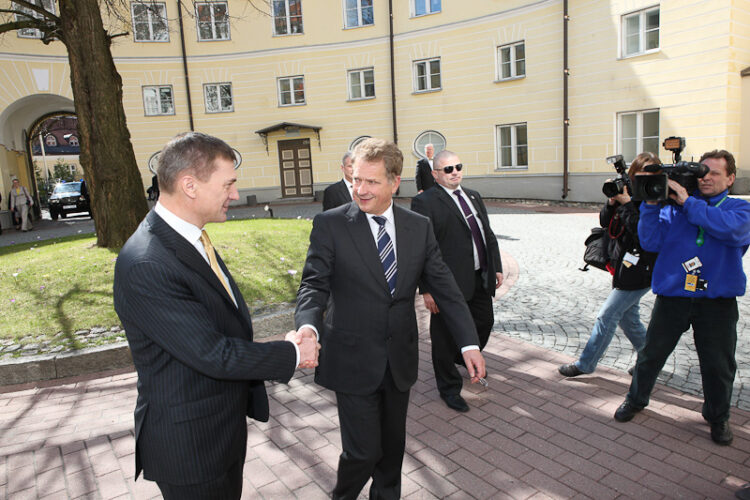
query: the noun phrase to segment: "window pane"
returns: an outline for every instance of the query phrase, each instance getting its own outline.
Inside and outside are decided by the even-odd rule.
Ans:
[[[146,114],[149,115],[158,114],[158,102],[156,88],[148,87],[143,89],[144,102],[144,106]]]
[[[362,97],[361,93],[360,80],[360,72],[350,72],[350,81],[351,97],[356,99]]]
[[[628,114],[626,115],[621,115],[621,123],[622,129],[621,136],[623,139],[632,139],[636,138],[637,131],[636,124],[636,114]]]
[[[220,89],[221,109],[227,110],[231,110],[233,106],[233,101],[231,89],[231,85],[221,85]]]
[[[511,132],[510,127],[501,127],[500,132],[501,146],[505,147],[511,145]]]
[[[375,88],[374,83],[365,83],[365,96],[368,97],[374,97],[375,93]]]
[[[646,13],[646,30],[651,30],[659,28],[659,10],[657,9]]]
[[[517,149],[517,166],[521,167],[522,166],[528,166],[528,150],[527,146],[523,146],[519,145]]]
[[[347,9],[346,14],[346,26],[349,27],[359,26],[358,12],[355,8],[354,10]]]
[[[659,47],[659,30],[654,30],[656,31],[651,31],[646,33],[646,50],[654,49]]]
[[[362,15],[362,25],[370,25],[374,23],[374,16],[372,4],[372,0],[363,0]],[[370,6],[364,6],[368,4]]]
[[[290,19],[291,33],[301,33],[303,32],[302,25],[302,18],[301,16],[297,16]]]
[[[516,127],[516,142],[518,146],[525,145],[527,144],[527,125],[520,125]]]
[[[502,78],[510,78],[511,76],[511,64],[512,63],[508,62],[502,64],[501,69]]]
[[[218,104],[218,100],[216,92],[216,87],[212,85],[205,87],[206,109],[209,112],[215,112],[219,110]]]
[[[414,0],[415,4],[415,15],[422,15],[426,13],[425,8],[425,0]]]
[[[525,60],[521,60],[516,62],[516,76],[521,76],[525,75]]]
[[[510,147],[502,147],[501,150],[501,166],[505,167],[509,167],[512,166],[512,152]]]
[[[636,151],[637,143],[636,139],[622,139],[622,152],[623,158],[626,163],[631,163],[637,154]]]
[[[501,59],[502,63],[509,63],[510,61],[511,56],[510,51],[510,47],[504,47],[502,48],[501,49]]]
[[[441,9],[441,0],[430,0],[430,12],[439,12]]]
[[[515,46],[515,55],[517,60],[524,59],[525,59],[525,44],[522,43]]]
[[[162,113],[167,114],[173,114],[172,93],[171,88],[167,87],[163,87],[159,89],[161,105],[161,109]]]
[[[659,133],[659,112],[648,112],[643,114],[643,137],[658,137]]]
[[[425,74],[426,70],[426,63],[420,62],[422,63],[417,63],[416,67],[417,69],[417,76],[422,78]]]
[[[638,34],[640,30],[640,19],[639,14],[635,14],[626,18],[625,21],[626,28],[625,33],[629,36]]]
[[[431,75],[430,82],[431,89],[437,89],[441,87],[440,74],[435,74],[437,75]]]

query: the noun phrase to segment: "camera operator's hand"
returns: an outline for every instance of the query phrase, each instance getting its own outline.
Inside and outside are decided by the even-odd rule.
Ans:
[[[679,205],[683,205],[689,196],[689,194],[684,187],[677,182],[672,179],[668,179],[668,186],[670,190],[669,197],[675,201]]]
[[[612,198],[611,199],[611,200],[615,200],[617,202],[621,205],[625,205],[631,201],[631,198],[629,194],[625,191],[624,192],[617,195]]]

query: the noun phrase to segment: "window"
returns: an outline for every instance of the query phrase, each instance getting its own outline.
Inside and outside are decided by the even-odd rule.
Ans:
[[[198,37],[199,41],[225,40],[229,40],[229,22],[227,2],[196,2]]]
[[[348,28],[370,25],[374,24],[373,9],[373,0],[344,0],[344,7],[345,27]]]
[[[204,84],[204,92],[205,108],[207,113],[228,112],[234,111],[233,106],[233,99],[231,83],[220,83],[216,84]]]
[[[43,15],[28,8],[14,3],[12,7],[15,10],[23,12],[27,15],[22,15],[16,14],[16,21],[26,21],[29,19],[43,19]],[[42,34],[41,31],[34,28],[24,28],[18,30],[18,37],[25,38],[42,38]],[[42,7],[47,11],[53,14],[55,13],[54,0],[26,0],[29,2]]]
[[[528,162],[527,123],[520,123],[518,124],[500,125],[496,126],[497,132],[498,164],[498,168],[528,168]]]
[[[437,90],[441,90],[440,58],[431,59],[414,62],[415,92],[419,92]]]
[[[440,12],[441,10],[441,0],[413,0],[414,16],[418,16]]]
[[[166,13],[166,7],[164,3],[148,3],[132,2],[131,8],[134,36],[136,42],[169,41],[168,27]]]
[[[301,5],[301,0],[273,0],[274,35],[278,35],[299,34],[303,33],[303,29]]]
[[[625,162],[629,164],[636,156],[642,152],[652,152],[658,156],[659,148],[659,110],[649,110],[647,111],[627,112],[618,114],[618,126],[619,148],[620,154],[622,154]]]
[[[168,86],[147,86],[143,87],[143,94],[144,108],[146,116],[161,115],[173,115],[175,112],[174,107],[172,87]]]
[[[421,133],[414,141],[413,150],[417,157],[421,158],[425,158],[424,150],[427,144],[433,144],[435,155],[446,148],[446,138],[440,133],[433,130],[429,130]]]
[[[367,69],[362,69],[352,70],[348,72],[349,88],[349,98],[352,100],[372,98],[375,97],[374,71],[371,67]]]
[[[67,139],[68,141],[68,145],[76,147],[79,146],[79,141],[77,137],[75,136],[71,136]]]
[[[284,77],[278,79],[279,102],[279,106],[300,105],[305,104],[304,82],[304,76],[295,76],[293,77]]]
[[[525,43],[524,41],[498,47],[498,80],[511,79],[525,76]]]
[[[58,142],[56,137],[52,134],[48,134],[45,138],[45,142],[46,146],[53,147],[54,147],[58,146]]]
[[[348,149],[348,151],[353,152],[356,147],[362,142],[371,137],[372,136],[364,135],[358,137],[352,141]]]
[[[77,170],[77,168],[75,164],[68,164],[69,171],[71,176],[76,176]]]
[[[644,53],[659,48],[659,6],[647,9],[622,16],[622,56],[625,57]]]

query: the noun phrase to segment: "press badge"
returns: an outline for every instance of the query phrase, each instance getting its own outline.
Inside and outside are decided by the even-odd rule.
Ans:
[[[686,273],[690,273],[702,267],[702,263],[697,256],[682,263],[683,268],[684,268]]]
[[[637,264],[639,260],[639,256],[638,255],[634,255],[628,252],[626,252],[623,257],[623,265],[627,268],[628,268]]]
[[[695,292],[696,290],[697,285],[698,281],[698,276],[693,274],[688,274],[686,275],[685,286],[685,290],[691,292]]]

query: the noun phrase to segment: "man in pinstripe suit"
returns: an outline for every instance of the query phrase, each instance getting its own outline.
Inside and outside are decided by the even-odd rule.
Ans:
[[[124,326],[138,375],[138,397],[135,411],[136,459],[136,479],[143,469],[145,479],[156,481],[165,499],[240,499],[247,437],[246,415],[259,421],[268,421],[269,407],[263,380],[289,381],[296,367],[316,367],[319,346],[314,339],[302,339],[290,331],[286,341],[253,343],[251,318],[239,289],[202,230],[207,222],[224,222],[230,201],[238,199],[232,149],[220,139],[193,132],[174,137],[161,152],[157,175],[161,191],[160,200],[123,247],[115,265],[114,300],[116,310]]]

